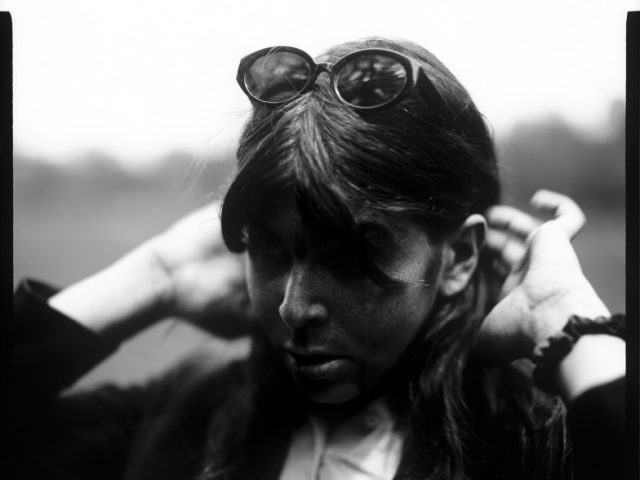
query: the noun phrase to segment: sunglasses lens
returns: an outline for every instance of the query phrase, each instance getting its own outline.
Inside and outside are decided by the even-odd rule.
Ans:
[[[293,52],[273,51],[255,60],[247,70],[244,76],[245,85],[251,95],[261,101],[277,103],[292,99],[302,91],[308,82],[312,74],[311,66],[305,58]]]
[[[335,76],[335,84],[336,90],[342,99],[348,104],[358,108],[372,108],[386,104],[398,96],[403,90],[408,80],[408,73],[403,64],[393,57],[382,54],[365,53],[355,56],[342,64]]]

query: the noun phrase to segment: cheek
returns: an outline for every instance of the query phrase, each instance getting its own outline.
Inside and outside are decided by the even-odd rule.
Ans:
[[[435,295],[433,289],[426,287],[417,287],[401,293],[397,292],[392,294],[380,294],[361,304],[343,316],[340,327],[344,336],[349,339],[354,346],[363,365],[372,377],[380,377],[386,374],[395,364],[408,347],[427,318],[433,306]],[[375,382],[375,378],[370,379]]]
[[[385,323],[384,318],[389,319],[386,325],[395,344],[400,346],[403,342],[405,347],[412,341],[416,334],[422,327],[432,312],[438,293],[440,283],[438,262],[436,261],[425,267],[426,272],[424,276],[425,284],[420,285],[416,284],[407,286],[400,292],[389,295],[385,302],[386,312],[381,314],[381,323]]]
[[[405,285],[390,289],[380,289],[365,296],[359,306],[361,313],[352,317],[359,320],[348,324],[353,336],[360,339],[361,345],[373,356],[379,357],[384,364],[385,356],[395,359],[402,354],[429,316],[432,310],[437,296],[439,281],[439,262],[434,258],[429,258],[427,262],[411,262],[402,273],[394,272],[397,278],[418,279],[425,281],[418,283],[407,282]]]

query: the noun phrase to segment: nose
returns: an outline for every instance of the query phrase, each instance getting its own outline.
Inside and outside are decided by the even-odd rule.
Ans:
[[[320,273],[309,264],[300,264],[294,263],[291,268],[287,279],[283,299],[279,307],[279,314],[285,325],[294,330],[299,329],[310,323],[317,323],[325,321],[328,317],[328,311],[323,293],[325,280]]]

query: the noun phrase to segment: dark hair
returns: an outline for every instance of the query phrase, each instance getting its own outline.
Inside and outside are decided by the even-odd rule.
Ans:
[[[366,114],[357,113],[336,100],[325,78],[321,76],[312,91],[278,108],[256,105],[240,140],[237,173],[226,195],[222,212],[222,224],[225,241],[233,251],[243,250],[242,229],[284,196],[295,196],[310,225],[327,226],[346,232],[353,225],[351,210],[354,204],[387,213],[408,215],[433,232],[455,228],[471,213],[481,212],[499,200],[500,187],[493,143],[483,119],[466,91],[449,71],[429,52],[415,44],[377,39],[342,44],[328,51],[329,61],[334,61],[350,52],[367,47],[386,48],[414,57],[420,64],[445,101],[444,112],[425,104],[418,92],[413,91],[394,106]]]
[[[417,59],[444,101],[438,108],[428,104],[415,89],[394,105],[371,113],[358,113],[336,100],[327,80],[321,74],[313,90],[277,108],[256,104],[239,142],[237,172],[225,196],[221,214],[222,232],[229,249],[238,252],[244,250],[244,232],[258,217],[294,197],[305,222],[318,233],[329,231],[341,236],[354,234],[353,208],[363,207],[388,214],[402,215],[420,223],[434,239],[455,229],[472,213],[482,213],[500,199],[500,182],[493,141],[480,112],[454,75],[430,52],[410,42],[372,38],[336,46],[325,54],[330,62],[356,50],[370,47],[391,49]],[[494,449],[500,438],[486,439],[493,435],[481,419],[484,414],[498,418],[497,410],[510,410],[515,423],[507,425],[512,430],[506,445],[519,444],[513,469],[505,469],[505,475],[541,478],[551,473],[525,456],[530,454],[534,436],[540,451],[551,452],[561,414],[556,405],[534,411],[533,405],[547,405],[532,395],[530,383],[523,382],[521,397],[510,391],[499,401],[480,392],[481,370],[469,364],[470,347],[482,320],[495,301],[489,281],[490,272],[483,259],[483,268],[478,268],[469,287],[455,297],[438,301],[411,364],[414,368],[405,393],[411,404],[412,434],[408,442],[429,460],[430,478],[462,478],[479,471],[469,451],[485,452]],[[496,459],[504,460],[496,448]]]

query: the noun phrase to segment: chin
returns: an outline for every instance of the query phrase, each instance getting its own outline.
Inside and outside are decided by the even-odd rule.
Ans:
[[[348,403],[360,397],[362,393],[359,387],[351,383],[335,382],[305,382],[296,381],[298,386],[308,399],[314,403],[321,405],[338,405]]]

